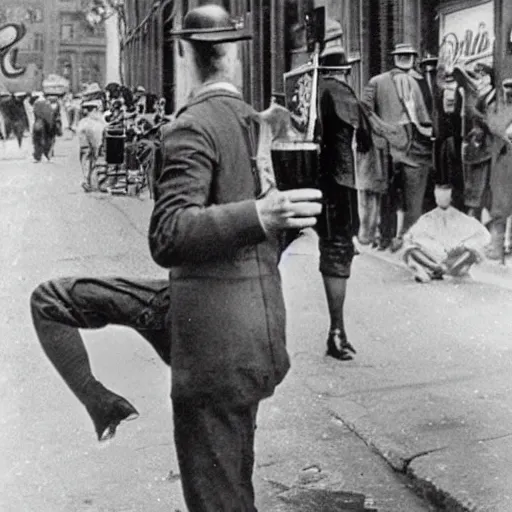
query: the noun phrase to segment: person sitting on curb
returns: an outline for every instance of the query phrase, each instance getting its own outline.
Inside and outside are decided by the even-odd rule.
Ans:
[[[419,219],[404,236],[404,249],[403,257],[406,264],[412,271],[417,282],[427,283],[432,279],[442,279],[444,275],[461,276],[467,274],[471,266],[482,259],[485,246],[490,242],[490,235],[487,229],[475,219],[459,211],[451,205],[452,190],[451,185],[437,185],[434,192],[437,207],[433,210],[422,215]]]

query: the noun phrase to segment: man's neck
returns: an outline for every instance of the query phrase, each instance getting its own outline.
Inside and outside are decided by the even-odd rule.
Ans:
[[[228,78],[222,77],[215,78],[209,79],[201,83],[196,85],[191,91],[190,98],[194,98],[199,94],[203,93],[207,91],[220,89],[234,93],[240,93],[236,86],[231,83]]]
[[[393,71],[398,72],[404,73],[416,78],[423,78],[423,75],[417,71],[414,67],[412,68],[404,68],[396,66],[393,69]]]

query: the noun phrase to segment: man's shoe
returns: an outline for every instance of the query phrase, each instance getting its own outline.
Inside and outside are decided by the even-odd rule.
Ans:
[[[376,248],[380,251],[384,251],[388,249],[389,248],[391,244],[391,240],[387,239],[382,239],[379,241],[378,248]]]
[[[367,253],[371,251],[371,243],[365,243],[361,242],[357,236],[353,236],[352,241],[352,242],[354,246],[355,254],[362,254]]]
[[[103,387],[99,382],[98,387],[89,397],[90,404],[85,406],[94,424],[99,442],[108,440],[114,437],[118,426],[121,422],[136,419],[139,415],[138,411],[124,398]]]
[[[413,273],[415,281],[419,283],[427,283],[432,280],[432,276],[424,267],[419,264],[415,262],[409,262],[408,265]],[[436,277],[436,279],[442,279],[442,275],[441,277]]]
[[[335,330],[330,332],[327,342],[327,350],[326,355],[342,361],[348,361],[353,359],[352,355],[349,353],[349,349],[355,353],[355,351],[351,345],[347,342],[346,338],[342,337],[340,330]]]
[[[349,343],[346,339],[342,341],[341,347],[354,354],[358,353],[357,352],[350,342]]]
[[[390,249],[392,253],[398,252],[403,246],[403,241],[402,237],[395,237],[391,242]]]

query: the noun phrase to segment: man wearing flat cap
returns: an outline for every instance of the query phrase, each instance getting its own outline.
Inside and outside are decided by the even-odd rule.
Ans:
[[[162,166],[156,178],[154,209],[150,220],[149,241],[152,257],[160,266],[169,269],[171,306],[168,317],[168,334],[171,346],[172,391],[175,442],[186,503],[191,511],[256,511],[252,481],[255,420],[259,402],[272,394],[290,368],[285,343],[285,311],[278,268],[279,256],[278,234],[282,230],[313,226],[321,209],[321,193],[315,189],[280,191],[266,185],[257,164],[258,115],[243,99],[233,83],[237,48],[233,43],[251,37],[247,31],[236,27],[222,7],[207,4],[192,10],[185,16],[182,29],[174,32],[192,90],[187,104],[177,112],[176,119],[162,132]]]
[[[404,149],[396,150],[384,144],[381,153],[380,166],[389,173],[388,193],[381,196],[380,227],[380,249],[385,249],[390,246],[394,251],[400,247],[402,235],[421,216],[427,183],[432,166],[432,125],[428,86],[421,74],[414,69],[414,63],[418,52],[409,44],[401,43],[396,45],[392,53],[394,60],[394,68],[372,78],[364,90],[363,102],[370,111],[380,117],[385,123],[406,130],[408,142]],[[364,244],[372,240],[359,240]]]

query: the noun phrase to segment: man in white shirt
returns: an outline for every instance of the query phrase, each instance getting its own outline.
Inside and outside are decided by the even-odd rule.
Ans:
[[[404,238],[404,260],[414,274],[416,281],[421,282],[428,282],[432,279],[442,279],[445,274],[459,276],[467,274],[471,266],[482,259],[484,248],[490,241],[490,235],[486,228],[474,218],[463,213],[451,206],[451,197],[452,189],[450,185],[436,185],[435,192],[436,208],[422,215],[406,234]]]

